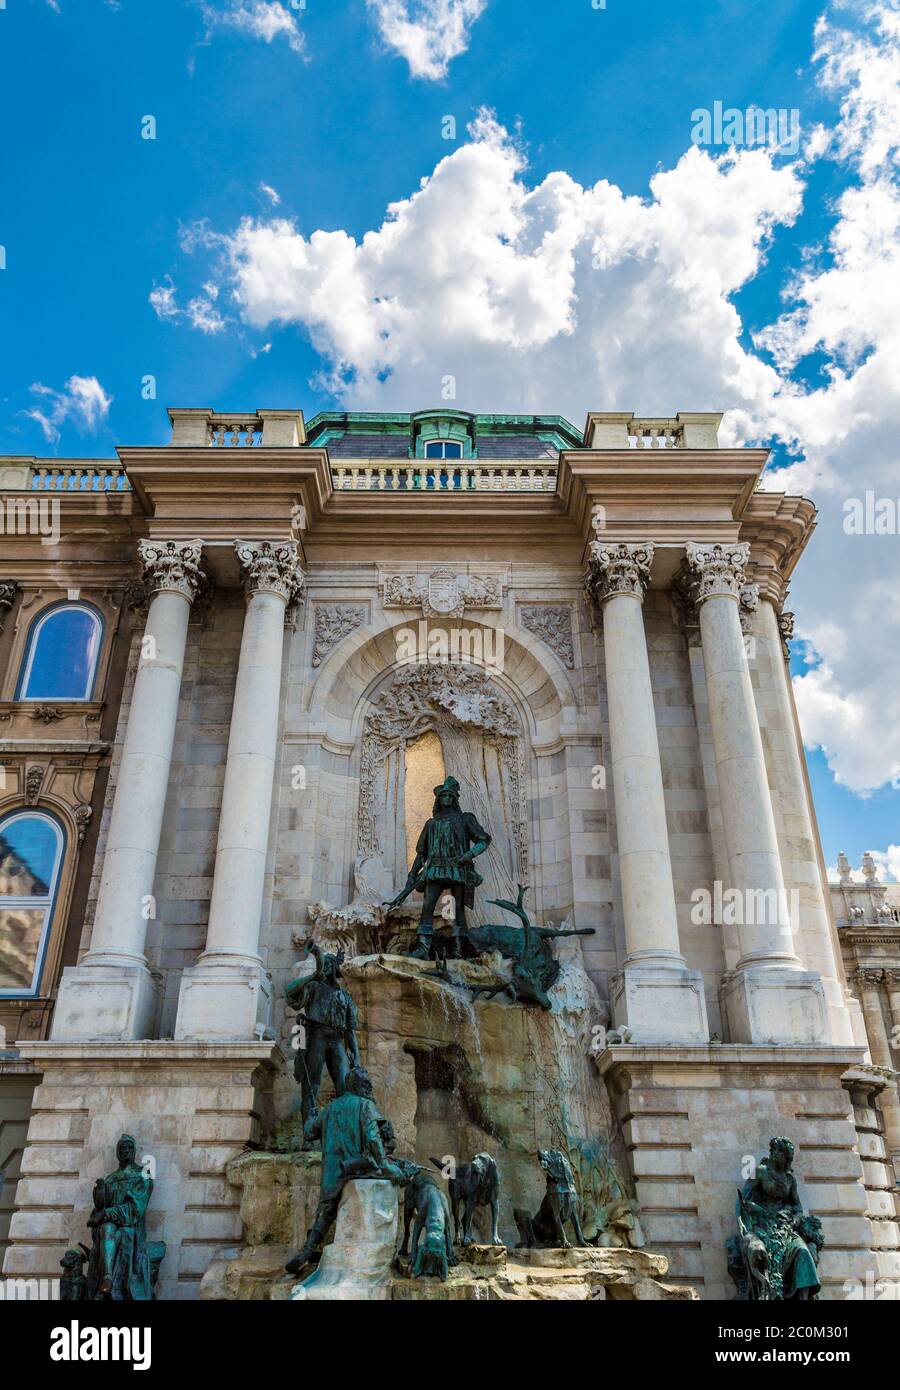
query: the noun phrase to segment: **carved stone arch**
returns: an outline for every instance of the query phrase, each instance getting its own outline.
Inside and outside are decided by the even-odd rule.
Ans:
[[[388,621],[374,631],[371,625],[356,630],[322,661],[310,696],[308,715],[326,717],[336,738],[359,739],[370,695],[390,671],[399,669],[397,633],[412,625],[408,619]],[[577,697],[563,664],[536,636],[520,628],[506,629],[503,667],[492,674],[500,690],[516,705],[527,737],[542,744],[549,741],[553,734],[543,730],[558,723],[577,708]],[[490,626],[467,616],[459,625],[474,628]]]

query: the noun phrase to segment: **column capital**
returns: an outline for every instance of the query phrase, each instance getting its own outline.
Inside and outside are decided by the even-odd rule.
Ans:
[[[756,588],[747,583],[745,568],[749,560],[750,546],[745,542],[729,544],[688,542],[686,549],[687,568],[696,575],[698,581],[694,600],[699,605],[711,597],[728,596],[742,601],[742,591]],[[758,588],[755,595],[758,603]]]
[[[142,581],[150,595],[165,592],[178,593],[192,603],[206,579],[200,568],[203,541],[147,540],[139,540],[138,548],[142,567]]]
[[[650,569],[653,557],[654,547],[651,542],[631,543],[608,543],[593,541],[590,547],[589,564],[587,580],[592,593],[601,606],[613,598],[624,595],[635,597],[641,600],[650,582]]]
[[[301,592],[306,578],[300,568],[296,542],[251,541],[239,540],[235,543],[235,551],[243,572],[245,593],[248,599],[255,593],[264,592],[274,593],[288,604],[295,603]]]
[[[860,967],[854,973],[853,978],[862,989],[878,989],[885,980],[885,973],[882,968]]]
[[[790,658],[790,642],[793,638],[795,622],[795,613],[784,610],[777,614],[778,625],[783,647],[784,656],[786,660]]]

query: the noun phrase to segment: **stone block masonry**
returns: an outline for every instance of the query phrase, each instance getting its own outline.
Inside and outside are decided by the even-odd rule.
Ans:
[[[225,1179],[226,1164],[256,1142],[266,1123],[274,1071],[284,1060],[271,1043],[208,1044],[141,1041],[130,1043],[32,1043],[22,1050],[44,1074],[35,1094],[10,1233],[11,1242],[2,1271],[6,1276],[56,1278],[62,1253],[80,1241],[91,1244],[87,1225],[94,1181],[115,1169],[115,1146],[123,1131],[135,1136],[138,1163],[147,1164],[155,1185],[147,1215],[147,1238],[167,1242],[156,1295],[163,1299],[193,1299],[214,1251],[241,1239],[239,1194]]]
[[[823,1301],[848,1298],[847,1280],[878,1279],[886,1263],[879,1253],[886,1238],[884,1230],[875,1231],[852,1101],[841,1083],[842,1074],[862,1060],[862,1050],[826,1046],[770,1047],[755,1045],[656,1047],[618,1046],[602,1053],[597,1066],[607,1082],[630,1155],[649,1248],[669,1258],[669,1280],[698,1286],[704,1299],[732,1300],[736,1292],[727,1271],[725,1241],[736,1232],[736,1193],[750,1175],[752,1163],[766,1156],[771,1137],[784,1134],[795,1143],[794,1169],[804,1210],[821,1219],[825,1243],[820,1262]]]

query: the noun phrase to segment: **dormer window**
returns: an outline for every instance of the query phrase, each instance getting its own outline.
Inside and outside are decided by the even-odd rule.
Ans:
[[[457,441],[433,440],[425,443],[424,450],[425,459],[444,460],[458,460],[462,458],[462,444]]]

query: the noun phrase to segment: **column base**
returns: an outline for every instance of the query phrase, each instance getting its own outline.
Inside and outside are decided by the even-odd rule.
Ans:
[[[176,1040],[229,1041],[263,1037],[271,1025],[272,1001],[271,979],[260,965],[220,958],[207,960],[201,958],[197,965],[183,970],[174,1035]]]
[[[67,967],[63,972],[53,1018],[52,1037],[54,1041],[128,1041],[151,1038],[154,1034],[161,996],[161,982],[145,965],[95,964],[86,961],[79,965]]]
[[[818,1045],[831,1043],[823,981],[817,973],[773,967],[749,966],[738,970],[721,984],[720,993],[723,1015],[726,1021],[731,1042],[767,1045]]]
[[[631,1044],[648,1045],[673,1043],[696,1044],[709,1042],[709,1033],[703,980],[700,972],[677,966],[644,963],[631,965],[626,963],[621,974],[614,977],[611,983],[611,1004],[616,1027],[626,1026],[631,1032]]]

